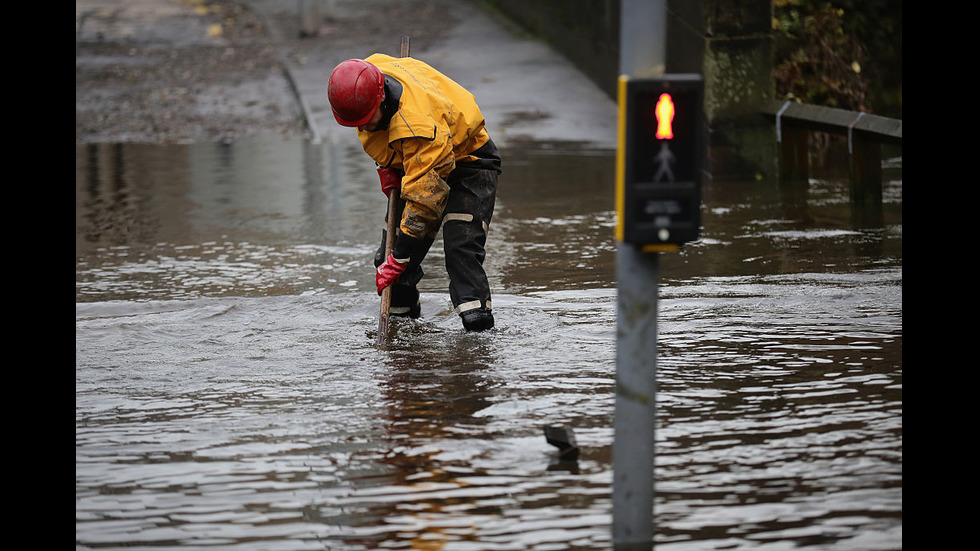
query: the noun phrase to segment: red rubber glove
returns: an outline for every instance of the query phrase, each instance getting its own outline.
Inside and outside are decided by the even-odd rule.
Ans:
[[[388,259],[377,268],[376,283],[379,296],[385,287],[396,282],[407,267],[407,263],[402,263],[395,259],[393,255],[389,254]]]
[[[377,168],[381,184],[381,188],[384,194],[389,197],[392,190],[395,189],[400,189],[401,181],[401,177],[395,169],[387,168]]]

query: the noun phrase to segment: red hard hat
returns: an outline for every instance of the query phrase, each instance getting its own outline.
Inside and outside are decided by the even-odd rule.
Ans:
[[[355,127],[363,125],[369,121],[384,98],[384,76],[377,67],[365,60],[351,59],[341,62],[333,71],[327,84],[327,94],[336,120],[341,126]]]

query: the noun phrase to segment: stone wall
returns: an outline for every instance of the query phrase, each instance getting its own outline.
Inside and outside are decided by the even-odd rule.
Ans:
[[[709,154],[709,168],[713,177],[773,177],[776,173],[773,126],[760,113],[760,106],[773,98],[771,31],[772,5],[770,0],[668,0],[667,65],[669,72],[699,72],[705,76],[705,113],[710,129]]]

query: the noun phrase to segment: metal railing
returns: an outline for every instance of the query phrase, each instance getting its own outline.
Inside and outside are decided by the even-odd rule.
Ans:
[[[822,132],[847,136],[852,201],[880,201],[882,171],[881,144],[902,145],[902,120],[835,108],[811,105],[789,101],[772,101],[764,104],[760,110],[763,115],[772,118],[776,130],[777,144],[779,148],[779,175],[781,183],[807,183],[809,172],[809,132]]]

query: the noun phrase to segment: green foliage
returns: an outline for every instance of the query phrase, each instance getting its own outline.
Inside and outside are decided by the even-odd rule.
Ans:
[[[776,96],[781,99],[795,99],[806,103],[872,113],[870,85],[868,76],[869,58],[867,47],[847,25],[845,9],[826,0],[773,0],[774,75],[776,87]]]

